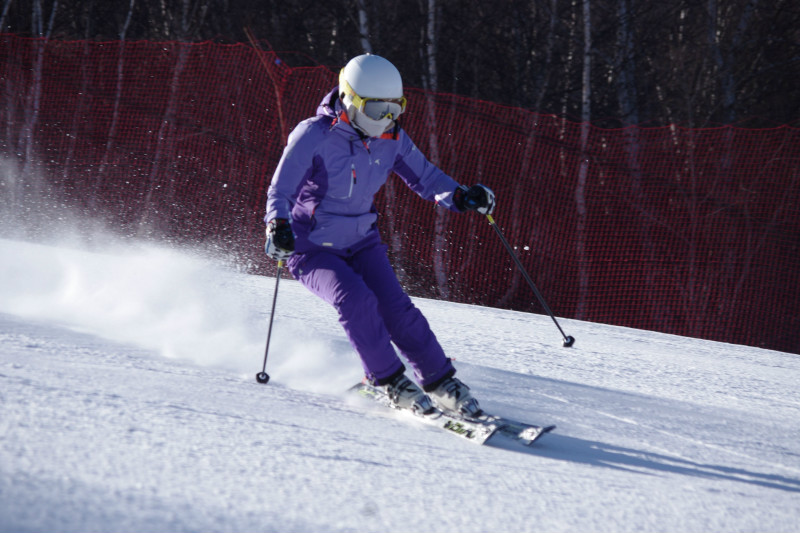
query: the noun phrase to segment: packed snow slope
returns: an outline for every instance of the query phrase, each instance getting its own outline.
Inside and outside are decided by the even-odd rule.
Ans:
[[[486,410],[528,421],[558,424],[558,429],[529,449],[476,445],[413,420],[348,398],[343,391],[362,377],[359,364],[330,309],[291,279],[281,281],[267,370],[273,379],[266,386],[253,378],[260,369],[275,278],[246,276],[194,255],[141,245],[93,252],[0,239],[0,532],[386,532],[585,531],[710,532],[796,532],[800,526],[800,359],[797,355],[561,319],[565,331],[577,338],[574,348],[562,348],[558,332],[547,316],[416,299],[445,348]]]

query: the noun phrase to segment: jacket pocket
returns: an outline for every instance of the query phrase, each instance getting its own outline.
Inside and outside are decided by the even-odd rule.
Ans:
[[[328,170],[329,171],[328,180],[328,189],[325,196],[335,199],[349,199],[353,196],[357,181],[357,174],[354,162],[350,161],[344,161],[339,164],[332,165]]]

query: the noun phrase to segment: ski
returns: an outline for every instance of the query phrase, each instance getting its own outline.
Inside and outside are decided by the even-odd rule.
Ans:
[[[477,417],[466,417],[458,413],[443,410],[436,408],[430,413],[424,414],[395,406],[391,400],[382,389],[363,382],[351,387],[350,392],[375,402],[385,407],[411,413],[418,419],[428,424],[454,434],[477,444],[484,444],[495,435],[518,442],[526,446],[530,446],[542,436],[555,429],[556,425],[542,426],[524,423],[500,416],[485,413]]]
[[[400,408],[395,405],[384,391],[367,383],[360,383],[350,388],[350,392],[375,402],[384,407],[413,414],[417,419],[427,424],[454,434],[477,444],[483,444],[499,429],[498,425],[467,419],[458,415],[447,413],[438,409],[426,414],[419,413],[409,409]]]

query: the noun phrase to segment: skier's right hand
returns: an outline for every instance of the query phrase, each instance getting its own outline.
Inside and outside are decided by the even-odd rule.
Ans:
[[[265,251],[268,256],[278,261],[285,260],[294,253],[294,236],[288,219],[272,219],[267,225]]]
[[[484,215],[492,215],[496,204],[494,191],[481,184],[476,184],[469,188],[463,185],[456,189],[454,193],[454,202],[457,208],[462,211],[475,211]]]

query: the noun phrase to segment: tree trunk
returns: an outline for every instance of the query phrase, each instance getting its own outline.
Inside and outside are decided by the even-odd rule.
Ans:
[[[436,131],[437,125],[433,95],[438,89],[438,73],[436,61],[437,44],[436,33],[437,19],[436,21],[437,5],[436,0],[427,0],[427,23],[424,29],[424,49],[426,64],[426,68],[423,78],[423,83],[426,90],[426,111],[427,119],[426,124],[429,134],[429,145],[428,158],[436,165],[440,165],[440,159]],[[448,280],[446,227],[448,213],[443,209],[437,209],[435,214],[433,251],[432,256],[433,268],[439,295],[443,299],[449,299],[450,293]]]
[[[10,7],[13,0],[6,0],[4,4],[2,13],[0,16],[0,33],[5,32],[5,28],[6,18]]]
[[[38,164],[34,135],[39,116],[43,77],[44,57],[52,30],[58,5],[58,0],[53,1],[50,17],[45,27],[42,0],[33,0],[32,35],[40,37],[44,37],[43,41],[35,40],[30,43],[36,50],[36,57],[32,71],[32,80],[31,89],[24,112],[25,116],[24,124],[19,139],[19,149],[17,153],[24,154],[22,173],[23,181],[17,184],[16,191],[17,199],[21,200],[26,194],[35,200],[39,194],[40,177],[36,168]],[[28,187],[27,191],[20,190]],[[17,200],[16,204],[21,205]]]
[[[632,32],[631,11],[634,0],[619,0],[617,8],[618,22],[616,72],[617,70],[617,98],[621,116],[628,125],[623,130],[624,147],[626,156],[627,169],[630,176],[633,208],[637,217],[637,226],[642,255],[645,259],[643,291],[647,294],[654,294],[656,286],[655,281],[657,273],[656,249],[651,234],[652,221],[654,216],[648,209],[640,158],[641,142],[638,126],[629,126],[639,124],[639,110],[637,100],[636,75],[636,49]],[[657,328],[666,327],[664,304],[655,298],[650,298],[648,302],[650,323]]]
[[[367,10],[366,12],[365,0],[358,0],[357,3],[360,40],[361,47],[364,53],[373,54],[373,49],[369,37],[370,33],[368,24],[369,20]]]
[[[577,212],[576,247],[578,266],[578,301],[575,318],[579,320],[586,319],[586,304],[589,288],[589,259],[586,249],[586,222],[587,216],[586,193],[589,165],[588,143],[591,124],[591,76],[592,60],[591,15],[590,0],[582,0],[583,6],[584,38],[581,113],[582,122],[580,133],[580,158],[575,196]]]
[[[534,106],[534,111],[538,113],[543,113],[543,103],[551,77],[553,55],[556,44],[556,31],[560,22],[557,13],[558,0],[550,0],[550,10],[549,25],[545,49],[544,71],[539,86],[539,91]]]
[[[87,14],[85,22],[85,32],[83,42],[83,52],[81,60],[80,76],[81,80],[78,102],[75,107],[72,119],[71,128],[71,133],[69,136],[69,142],[64,164],[62,170],[63,181],[66,182],[69,176],[74,156],[76,145],[80,132],[84,113],[87,108],[88,92],[90,80],[89,72],[93,67],[90,62],[91,58],[90,53],[91,49],[90,44],[92,21],[89,13],[94,2],[92,0],[87,9]]]
[[[95,180],[95,190],[99,190],[99,186],[104,178],[105,170],[108,164],[111,152],[112,152],[119,118],[119,110],[124,78],[124,60],[126,36],[134,10],[135,0],[130,0],[129,9],[121,30],[119,34],[119,48],[117,60],[117,65],[116,84],[111,124],[108,133],[104,152]],[[97,198],[93,196],[91,202],[94,207]]]

